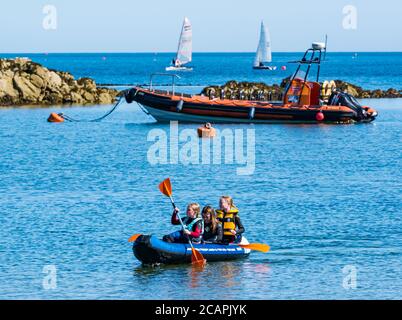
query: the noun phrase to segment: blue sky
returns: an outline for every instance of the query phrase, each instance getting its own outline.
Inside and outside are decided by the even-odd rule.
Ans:
[[[110,1],[96,0],[47,0],[2,0],[0,37],[1,41],[0,52],[126,52],[174,52],[176,48],[183,17],[188,15],[193,25],[193,44],[195,52],[254,52],[257,45],[260,20],[264,19],[271,32],[273,51],[302,51],[313,41],[322,40],[327,32],[330,38],[329,51],[402,51],[402,2],[398,0],[368,1],[360,0],[310,1],[232,0],[169,0],[116,0]],[[44,18],[43,7],[48,4],[54,5],[57,10],[57,30],[45,30],[42,25]],[[357,29],[343,29],[344,16],[343,8],[348,5],[353,5],[357,10]]]

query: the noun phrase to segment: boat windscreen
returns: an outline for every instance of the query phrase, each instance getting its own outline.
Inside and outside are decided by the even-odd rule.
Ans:
[[[306,72],[302,70],[298,70],[300,71],[295,72],[292,77],[292,78],[294,77],[295,79],[304,80],[306,76]]]
[[[351,95],[349,95],[350,100],[356,105],[356,106],[361,107],[361,105],[355,97]]]

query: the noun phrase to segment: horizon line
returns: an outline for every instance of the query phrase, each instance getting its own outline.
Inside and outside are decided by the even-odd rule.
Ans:
[[[14,55],[16,54],[20,55],[25,54],[37,54],[41,55],[58,54],[176,54],[176,52],[162,51],[158,52],[152,51],[74,51],[68,52],[70,51],[61,52],[63,51],[45,52],[1,52],[0,50],[0,54]],[[193,54],[251,54],[255,54],[255,51],[194,51]],[[336,53],[389,53],[402,53],[402,51],[328,51],[327,54]],[[305,51],[273,51],[272,54],[295,53],[304,53]]]

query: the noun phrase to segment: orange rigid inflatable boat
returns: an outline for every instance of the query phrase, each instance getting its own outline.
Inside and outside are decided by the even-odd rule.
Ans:
[[[314,42],[312,48],[307,50],[301,61],[294,62],[299,64],[286,89],[282,101],[239,100],[221,99],[217,98],[211,99],[206,96],[181,94],[175,93],[174,80],[175,75],[169,75],[173,79],[171,92],[152,89],[152,76],[164,74],[155,74],[151,76],[151,83],[149,88],[135,87],[125,92],[125,98],[128,103],[137,102],[145,112],[151,115],[158,121],[162,122],[175,121],[197,123],[204,123],[208,122],[217,123],[368,123],[374,121],[378,114],[374,109],[360,105],[358,101],[351,95],[340,91],[333,91],[329,98],[325,101],[322,95],[322,87],[319,81],[322,54],[326,45]],[[317,65],[317,76],[316,81],[307,81],[308,75],[313,65]],[[307,65],[307,71],[301,75],[301,67]]]

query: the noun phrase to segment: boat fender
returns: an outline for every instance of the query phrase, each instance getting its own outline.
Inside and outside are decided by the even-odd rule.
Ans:
[[[61,113],[59,114],[53,113],[52,112],[47,120],[48,122],[55,123],[60,123],[65,121],[63,117],[63,114]]]
[[[325,118],[325,116],[323,112],[321,110],[320,112],[316,114],[316,120],[319,121],[323,121]]]
[[[216,136],[216,132],[215,127],[214,129],[210,123],[206,123],[204,126],[200,127],[197,129],[198,135],[201,138],[213,138]]]
[[[253,107],[254,108],[250,108],[249,115],[249,119],[252,120],[254,119],[255,115],[255,108]]]
[[[181,112],[183,108],[184,101],[182,100],[180,100],[177,105],[176,108],[177,112]]]

